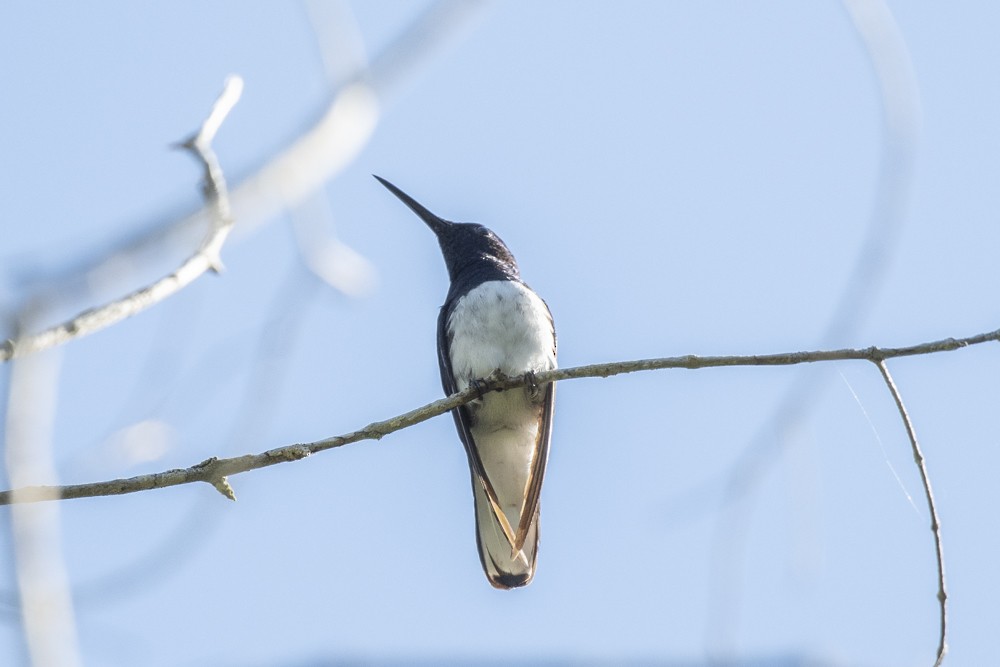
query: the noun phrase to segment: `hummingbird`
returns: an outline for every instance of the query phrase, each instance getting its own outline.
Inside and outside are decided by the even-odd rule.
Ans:
[[[437,350],[443,390],[447,396],[491,377],[529,376],[527,386],[487,393],[452,411],[457,431],[465,449],[471,473],[478,552],[485,573],[493,588],[510,589],[527,585],[534,575],[539,539],[540,494],[549,451],[554,405],[555,383],[540,386],[533,381],[534,374],[556,368],[556,333],[548,305],[521,280],[519,269],[511,252],[495,233],[481,224],[449,221],[439,217],[390,182],[378,176],[374,177],[421,218],[437,237],[450,278],[450,287],[437,321]]]

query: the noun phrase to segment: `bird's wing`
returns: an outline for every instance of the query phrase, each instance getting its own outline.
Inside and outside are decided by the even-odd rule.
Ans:
[[[550,383],[545,388],[541,403],[543,407],[532,460],[532,466],[526,488],[525,498],[513,547],[518,552],[523,546],[529,532],[530,525],[537,516],[543,479],[547,464],[554,410],[555,383]],[[545,307],[553,338],[553,358],[557,357],[557,341],[553,319],[546,303],[542,300]]]
[[[521,511],[519,523],[512,546],[514,552],[521,551],[529,532],[530,525],[538,513],[542,484],[548,457],[554,406],[555,383],[550,383],[545,387],[542,402],[543,407],[540,424],[537,435],[531,469],[526,487],[524,503]]]

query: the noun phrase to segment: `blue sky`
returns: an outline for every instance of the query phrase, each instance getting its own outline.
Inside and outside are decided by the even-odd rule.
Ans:
[[[433,235],[369,176],[384,175],[444,218],[486,223],[504,239],[556,318],[561,366],[683,354],[751,354],[831,347],[908,344],[993,330],[1000,171],[1000,7],[988,1],[886,4],[912,72],[890,82],[894,103],[885,106],[871,56],[842,3],[765,2],[501,3],[467,8],[426,55],[403,58],[381,83],[377,125],[358,155],[304,204],[237,231],[222,253],[227,269],[127,322],[64,347],[52,439],[59,480],[73,483],[140,474],[347,432],[439,398],[434,326],[448,279]],[[559,386],[537,576],[527,589],[506,593],[489,588],[476,557],[468,470],[451,418],[440,417],[389,437],[232,478],[237,503],[199,486],[63,503],[59,520],[83,660],[88,665],[300,665],[353,658],[631,660],[697,664],[709,656],[851,665],[930,665],[938,638],[933,543],[909,446],[890,397],[871,364],[847,362],[822,367],[672,371],[566,382]],[[355,2],[356,31],[323,4],[182,2],[157,5],[24,3],[0,9],[0,303],[8,313],[63,271],[198,207],[197,166],[167,145],[194,131],[230,73],[244,77],[245,93],[214,144],[231,185],[238,184],[314,121],[336,90],[322,54],[359,36],[371,58],[383,51],[425,6],[408,2]],[[994,472],[1000,462],[996,346],[890,363],[922,442],[940,505],[950,588],[950,666],[996,662],[997,528]],[[293,228],[333,235],[363,257],[375,278],[359,298],[339,293],[305,270]],[[94,292],[58,305],[53,321],[170,269],[185,253],[177,247],[140,263],[127,282],[89,280]],[[25,662],[10,565],[0,579],[7,605],[0,627],[0,661]],[[748,460],[766,463],[746,502],[725,506],[726,482]],[[871,230],[885,230],[866,278],[842,312],[838,307]],[[806,373],[818,374],[804,411],[792,420],[774,416]],[[123,428],[152,424],[144,448],[124,447]],[[10,511],[3,509],[0,542],[10,564]],[[352,61],[348,52],[334,51],[334,69]]]

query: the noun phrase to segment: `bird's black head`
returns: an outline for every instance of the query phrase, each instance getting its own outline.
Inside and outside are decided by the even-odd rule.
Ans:
[[[519,272],[514,257],[500,238],[488,228],[480,224],[451,222],[435,215],[393,184],[378,176],[374,177],[402,201],[426,223],[437,236],[452,283],[458,281],[479,283],[488,280],[519,280]]]

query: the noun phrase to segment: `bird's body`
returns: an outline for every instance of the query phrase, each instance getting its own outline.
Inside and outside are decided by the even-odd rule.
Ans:
[[[551,315],[545,302],[521,281],[515,260],[501,240],[488,229],[478,224],[450,222],[437,217],[389,182],[378,179],[417,214],[437,233],[451,279],[451,287],[438,320],[438,354],[443,386],[447,395],[467,388],[472,382],[497,374],[512,377],[556,368],[556,339]],[[500,589],[527,585],[534,573],[538,542],[539,495],[548,455],[554,400],[554,384],[541,387],[531,386],[486,394],[452,412],[468,456],[474,492],[478,547],[483,568],[491,584]]]
[[[528,584],[533,574],[538,538],[538,500],[536,495],[533,508],[528,507],[532,475],[543,475],[551,426],[552,384],[541,394],[528,388],[487,394],[456,411],[456,426],[477,451],[486,478],[492,483],[498,505],[509,525],[506,532],[472,466],[479,549],[484,568],[491,583],[507,588]],[[463,390],[474,380],[487,377],[496,372],[509,377],[552,369],[556,366],[554,333],[547,305],[521,282],[505,280],[483,282],[457,300],[452,308],[443,307],[439,331],[445,332],[444,341],[438,345],[449,354],[450,373],[441,361],[446,393]],[[514,554],[508,536],[517,530],[523,519],[528,520],[522,542],[525,546]]]

